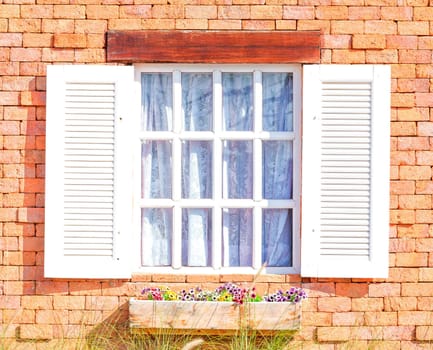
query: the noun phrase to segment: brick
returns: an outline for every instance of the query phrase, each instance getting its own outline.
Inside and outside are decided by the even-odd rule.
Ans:
[[[418,37],[414,35],[408,35],[404,36],[400,35],[389,35],[387,36],[386,37],[386,47],[390,49],[416,49],[418,46]]]
[[[20,17],[23,18],[52,18],[53,16],[53,6],[51,5],[21,5],[20,8]]]
[[[0,33],[0,47],[20,47],[22,44],[23,39],[22,38],[23,35],[20,33]]]
[[[69,324],[73,325],[76,324],[81,325],[81,327],[84,325],[91,325],[93,326],[103,322],[104,318],[102,311],[96,310],[73,310],[69,311]]]
[[[386,312],[380,311],[382,312],[366,312],[365,315],[365,324],[368,326],[393,326],[397,324],[397,312]]]
[[[368,286],[369,290],[368,295],[371,297],[382,297],[399,296],[400,294],[400,284],[396,283],[377,283],[375,284],[371,284]]]
[[[117,309],[119,306],[119,298],[116,296],[86,296],[85,301],[85,309],[88,310],[108,310],[108,311]]]
[[[430,150],[430,145],[428,137],[425,137],[427,133],[423,121],[418,124],[418,133],[419,137],[399,137],[397,143],[398,150]],[[430,123],[426,123],[427,126],[430,126]],[[419,130],[422,129],[423,131]]]
[[[401,35],[429,35],[429,25],[428,21],[418,21],[414,22],[410,21],[400,21],[397,23],[398,27],[398,34]]]
[[[398,314],[398,325],[430,325],[432,324],[433,316],[433,312],[429,311],[400,311]]]
[[[318,327],[317,330],[317,340],[321,342],[347,341],[350,337],[351,333],[351,328],[347,327]]]
[[[20,304],[20,296],[0,295],[0,309],[4,310],[7,309],[11,309],[16,310],[20,309],[21,305]]]
[[[394,253],[405,252],[415,252],[415,240],[413,239],[408,238],[404,237],[405,238],[391,238],[390,240],[389,251]]]
[[[17,121],[0,121],[0,133],[3,135],[20,135],[20,123]]]
[[[383,336],[385,339],[394,340],[404,341],[405,340],[412,340],[414,335],[415,327],[413,326],[385,326],[387,327],[383,327]]]
[[[306,326],[331,326],[332,322],[332,314],[328,312],[303,312],[302,315],[302,324]]]
[[[390,188],[391,194],[400,194],[398,195],[405,194],[414,194],[415,192],[415,181],[391,181],[390,184]]]
[[[342,20],[340,21],[331,21],[331,34],[364,34],[364,23],[361,21],[346,21]]]
[[[29,310],[15,309],[11,310],[9,309],[5,309],[7,310],[3,310],[3,320],[2,320],[4,324],[12,324],[16,323],[23,324],[34,324],[35,320],[35,311],[33,310]]]
[[[17,217],[17,209],[15,208],[0,208],[0,221],[5,222],[10,221],[8,222],[12,222],[16,221]]]
[[[9,26],[8,27],[9,31],[13,33],[19,33],[40,32],[41,30],[41,19],[18,19],[10,18],[8,21]]]
[[[65,5],[61,4],[63,5],[54,5],[54,7],[53,18],[74,19],[82,19],[86,18],[86,7],[82,5]]]
[[[429,297],[433,296],[433,284],[428,282],[421,282],[417,283],[402,283],[402,296],[429,296]]]
[[[333,313],[332,316],[332,325],[335,326],[359,326],[364,324],[364,313],[362,312],[339,312],[337,313]]]
[[[12,4],[5,4],[3,3],[0,9],[0,18],[19,18],[20,16],[20,5]]]
[[[355,63],[359,64],[367,62],[366,61],[365,52],[357,50],[346,50],[336,49],[338,50],[333,50],[332,55],[332,63],[341,64],[347,64],[351,63],[355,64]]]
[[[407,267],[416,267],[427,266],[428,258],[428,253],[424,253],[412,252],[410,253],[401,252],[396,255],[396,266]]]
[[[37,310],[36,313],[36,323],[39,324],[67,324],[68,322],[68,316],[69,311],[67,310]]]
[[[88,20],[75,20],[74,27],[74,32],[77,33],[86,33],[84,34],[93,33],[105,33],[107,29],[107,21],[105,20],[92,20],[86,19]]]
[[[225,19],[247,19],[251,18],[251,14],[250,7],[248,6],[235,6],[231,5],[233,6],[218,6],[218,18]]]
[[[430,180],[431,178],[431,170],[430,166],[400,166],[400,178],[403,180]]]
[[[41,58],[41,50],[38,48],[11,48],[10,59],[12,61],[24,62],[25,61],[39,61]]]
[[[429,282],[433,281],[433,268],[427,267],[429,268],[420,268],[419,271],[419,281],[422,282]]]
[[[322,47],[325,48],[337,48],[346,49],[350,47],[351,40],[351,36],[349,35],[322,35]]]
[[[431,196],[429,195],[400,195],[399,198],[399,204],[400,208],[405,209],[429,209],[432,207],[432,203]]]
[[[418,125],[418,135],[421,136],[433,136],[433,123],[431,122],[420,122],[416,125]],[[424,148],[427,149],[429,148]]]
[[[111,30],[140,30],[142,26],[142,22],[141,19],[110,19],[108,22],[108,29]]]
[[[321,20],[325,19],[330,20],[346,20],[348,17],[348,7],[346,6],[339,6],[336,5],[332,6],[317,6],[315,10],[315,15],[317,19],[321,19]]]
[[[306,19],[313,20],[315,17],[314,7],[312,6],[283,6],[283,19],[291,19],[295,20]]]
[[[409,6],[404,6],[394,7],[388,6],[386,7],[382,7],[381,10],[381,19],[387,20],[402,21],[408,21],[412,20],[413,12],[413,8]]]
[[[433,326],[429,325],[423,326],[425,325],[417,325],[416,330],[415,338],[419,341],[426,341],[430,343],[433,339]],[[427,344],[428,347],[432,346],[430,345],[432,344]]]
[[[391,20],[366,20],[365,23],[365,34],[372,34],[389,35],[393,35],[397,34],[397,25],[395,21]]]
[[[433,49],[433,39],[431,36],[427,36],[425,37],[418,37],[418,48],[421,49]]]
[[[195,18],[216,19],[217,17],[217,13],[218,11],[217,6],[206,6],[200,5],[202,6],[187,5],[189,6],[185,6],[185,18],[190,18],[194,19]]]
[[[4,106],[13,105],[18,105],[19,99],[19,93],[17,92],[8,92],[0,91],[0,100],[2,101],[2,105]]]
[[[242,26],[241,20],[209,20],[208,22],[209,30],[224,30],[222,29],[229,30],[239,30],[243,27]],[[284,30],[290,30],[286,27],[282,27],[279,29]],[[277,25],[277,30],[278,28],[278,23]]]
[[[87,46],[87,38],[85,34],[62,34],[58,33],[60,34],[54,34],[54,47],[59,48],[86,48]]]
[[[433,219],[433,213],[430,209],[428,210],[418,209],[420,210],[416,210],[415,215],[415,222],[420,224],[425,223],[431,223]]]
[[[385,297],[384,300],[384,310],[389,312],[390,311],[414,310],[417,310],[417,307],[418,301],[416,297],[401,297],[395,296],[397,297]]]
[[[265,30],[275,30],[275,21],[271,20],[244,20],[242,23],[242,29],[247,30],[258,30],[256,31]]]
[[[318,299],[318,309],[319,311],[328,312],[344,312],[351,311],[351,299],[348,297],[323,297]]]
[[[86,297],[84,296],[54,295],[53,300],[54,305],[54,309],[78,310],[84,310],[85,308],[85,303]]]
[[[353,297],[362,297],[367,295],[368,293],[368,285],[363,283],[336,283],[336,294],[340,296]]]
[[[399,122],[400,121],[425,121],[429,119],[428,113],[427,112],[425,108],[416,108],[412,109],[399,109],[397,112]],[[415,88],[411,89],[411,90],[415,91],[416,89]],[[408,80],[402,79],[398,79],[401,80],[406,81]]]
[[[415,223],[415,211],[413,210],[390,210],[390,223],[393,224],[411,224]]]
[[[19,326],[18,338],[21,339],[46,340],[54,338],[53,337],[53,327],[50,325],[29,325],[23,324]]]
[[[372,6],[349,6],[348,11],[348,19],[351,20],[379,20],[380,18],[380,7]]]
[[[86,18],[89,19],[104,19],[102,20],[119,18],[119,6],[111,5],[87,5],[86,8]]]
[[[372,34],[354,34],[352,40],[352,48],[355,49],[385,49],[386,47],[386,42],[385,37],[384,35]]]
[[[414,7],[413,10],[413,20],[416,21],[427,21],[431,20],[432,17],[433,19],[433,8],[431,7]]]
[[[352,311],[382,311],[383,309],[383,298],[363,297],[365,298],[353,298],[352,301]]]
[[[45,33],[73,33],[74,31],[74,20],[68,19],[43,19],[42,22],[42,31]]]
[[[151,12],[152,6],[150,5],[127,5],[123,6],[119,6],[119,18],[151,18]],[[202,6],[205,13],[206,12],[205,8],[207,7],[206,6]],[[216,6],[215,8],[215,14],[216,12]]]
[[[391,151],[391,165],[415,165],[415,152],[413,151]],[[397,185],[400,183],[396,181]]]
[[[417,126],[415,122],[409,121],[411,122],[395,122],[391,123],[391,135],[394,136],[416,136],[417,134]]]
[[[326,20],[298,20],[297,23],[297,29],[305,31],[306,30],[319,30],[324,34],[330,34],[331,30],[331,25],[330,21]],[[331,33],[334,34],[339,34],[337,33]]]
[[[69,284],[69,293],[72,295],[101,295],[101,283],[97,281],[71,281]]]

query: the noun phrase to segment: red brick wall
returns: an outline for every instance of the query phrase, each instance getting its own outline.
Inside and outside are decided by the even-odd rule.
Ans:
[[[179,286],[186,282],[212,287],[226,280],[248,282],[252,276],[136,276],[130,281],[89,281],[47,280],[43,278],[44,211],[45,84],[46,63],[105,63],[105,31],[113,30],[167,29],[174,30],[322,30],[322,63],[373,63],[390,64],[392,68],[391,207],[390,274],[387,280],[315,279],[302,279],[298,276],[261,276],[257,287],[263,291],[285,285],[301,285],[309,291],[309,299],[304,303],[302,327],[298,337],[308,349],[322,349],[343,349],[349,339],[361,349],[369,345],[385,349],[429,349],[433,340],[433,256],[432,203],[433,127],[431,111],[433,104],[433,0],[341,0],[337,1],[325,0],[187,0],[183,1],[147,0],[3,0],[0,8],[0,194],[0,335],[20,340],[49,339],[39,343],[20,343],[26,349],[42,349],[49,346],[56,338],[75,338],[83,327],[90,329],[119,312],[130,295],[135,295],[144,285],[155,282]]]

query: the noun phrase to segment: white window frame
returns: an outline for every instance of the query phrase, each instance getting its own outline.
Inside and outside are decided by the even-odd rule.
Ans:
[[[253,200],[233,200],[218,198],[214,200],[200,200],[200,208],[207,201],[207,208],[223,208],[250,207],[257,212],[253,214],[253,267],[223,267],[221,260],[222,247],[221,242],[221,210],[213,210],[213,218],[212,267],[191,267],[181,266],[181,232],[180,228],[173,234],[172,247],[172,266],[160,267],[147,267],[141,266],[140,248],[134,255],[134,271],[141,273],[218,274],[256,274],[259,270],[263,273],[288,274],[295,274],[300,272],[300,212],[301,120],[301,65],[273,64],[266,65],[248,64],[239,65],[231,64],[136,64],[135,71],[136,106],[141,106],[141,73],[173,73],[173,132],[160,132],[136,133],[134,137],[134,174],[136,174],[134,182],[134,246],[141,247],[141,208],[146,207],[174,208],[174,227],[181,219],[181,206],[194,207],[196,200],[180,199],[180,178],[173,177],[173,199],[141,200],[139,196],[141,192],[140,144],[142,139],[148,137],[153,138],[174,140],[173,166],[180,175],[180,138],[194,139],[193,133],[200,133],[200,139],[206,138],[215,142],[215,147],[221,147],[221,142],[216,141],[212,132],[182,132],[181,119],[181,89],[180,82],[181,72],[213,72],[214,86],[214,109],[213,117],[214,129],[223,140],[232,137],[244,137],[247,133],[250,140],[256,138],[254,145],[254,177],[260,180],[254,181]],[[222,110],[221,72],[249,72],[254,74],[254,132],[221,132]],[[272,139],[293,140],[293,191],[291,200],[273,200],[273,206],[266,200],[262,199],[261,176],[262,159],[259,139]],[[280,133],[260,132],[262,107],[261,72],[287,72],[293,74],[293,132]],[[267,207],[292,209],[292,267],[262,267],[261,244],[262,229],[261,215],[256,213]],[[221,157],[213,157],[213,194],[221,193]],[[140,131],[140,113],[136,119],[133,130]]]

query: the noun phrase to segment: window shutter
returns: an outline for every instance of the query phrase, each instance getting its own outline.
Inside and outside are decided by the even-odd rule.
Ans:
[[[122,66],[66,65],[47,66],[46,168],[45,239],[45,276],[65,278],[130,278],[130,268],[127,245],[130,241],[131,189],[127,186],[131,181],[128,143],[127,126],[129,118],[134,75],[132,67]]]
[[[389,205],[390,101],[390,66],[371,65],[304,65],[303,94],[302,209],[302,226],[301,275],[308,277],[346,277],[363,278],[386,277],[388,273]]]

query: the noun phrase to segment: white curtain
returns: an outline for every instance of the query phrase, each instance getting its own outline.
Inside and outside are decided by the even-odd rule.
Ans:
[[[182,171],[181,178],[183,199],[212,198],[212,165],[214,156],[222,157],[222,197],[229,199],[253,199],[253,142],[249,140],[223,140],[223,154],[214,155],[212,142],[205,140],[183,140],[182,145]],[[208,73],[182,73],[182,124],[186,131],[213,131],[213,102],[212,75]],[[254,131],[253,98],[253,73],[223,73],[223,116],[222,125],[224,131]],[[252,266],[252,248],[253,212],[251,208],[222,208],[223,240],[222,262],[224,266]],[[182,213],[182,264],[186,266],[211,266],[212,208],[183,208]],[[290,199],[292,194],[292,144],[288,141],[263,141],[263,198],[268,199]],[[292,80],[287,73],[263,73],[263,130],[268,131],[292,131]],[[145,266],[171,265],[172,209],[144,209],[142,215],[142,261]],[[171,198],[171,144],[166,141],[148,141],[142,143],[142,198]],[[172,116],[172,83],[170,74],[143,74],[142,83],[143,91],[142,130],[171,130]],[[291,212],[287,209],[265,209],[263,213],[263,233],[262,260],[270,266],[286,266],[291,264]]]

